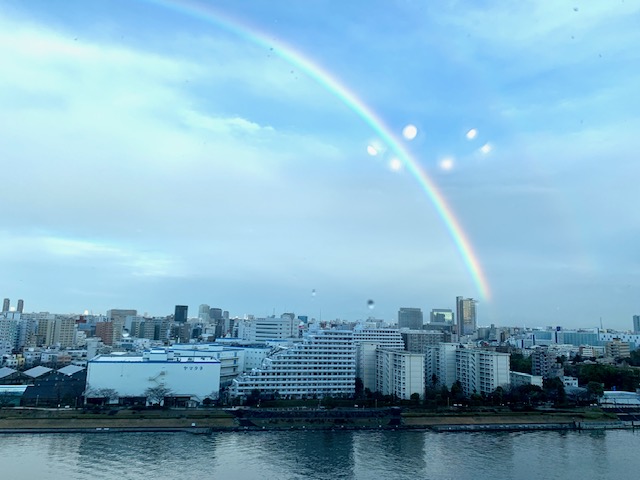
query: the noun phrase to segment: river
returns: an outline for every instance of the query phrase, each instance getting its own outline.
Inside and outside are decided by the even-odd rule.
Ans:
[[[255,479],[412,479],[474,479],[632,479],[640,476],[640,431],[610,430],[588,432],[568,431],[473,433],[439,433],[420,431],[371,431],[349,432],[309,431],[225,432],[209,435],[175,434],[0,434],[0,479],[36,478],[46,480],[100,479],[134,480],[143,479],[219,479],[232,480]]]

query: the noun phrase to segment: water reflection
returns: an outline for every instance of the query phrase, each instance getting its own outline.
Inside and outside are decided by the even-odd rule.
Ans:
[[[640,460],[636,454],[640,432],[626,431],[584,432],[468,433],[443,433],[400,431],[315,432],[299,431],[218,433],[205,436],[185,434],[74,434],[52,435],[0,435],[1,478],[45,478],[49,480],[111,479],[124,480],[170,479],[179,477],[281,480],[311,478],[320,480],[381,478],[414,480],[418,478],[469,480],[504,478],[548,479],[557,478],[629,478],[629,473],[640,469]]]

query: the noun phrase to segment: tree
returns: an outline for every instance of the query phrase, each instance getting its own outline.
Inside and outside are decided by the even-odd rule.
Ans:
[[[364,385],[363,381],[360,377],[356,377],[355,380],[355,397],[360,399],[363,395],[364,389]]]
[[[566,400],[566,395],[564,385],[561,379],[557,377],[552,378],[543,378],[543,387],[545,391],[550,398],[554,400],[558,403],[564,403]]]
[[[260,401],[261,397],[261,391],[258,389],[253,389],[249,395],[247,396],[245,404],[248,406],[253,406],[257,405]]]
[[[595,397],[599,397],[603,395],[604,391],[603,385],[601,383],[593,381],[590,381],[587,385],[587,390],[590,395]]]
[[[462,402],[465,398],[461,382],[458,380],[452,385],[451,390],[451,396],[455,402]]]
[[[173,392],[167,387],[163,383],[154,387],[150,387],[145,390],[144,395],[149,403],[153,405],[162,405],[165,398],[171,396]]]
[[[532,372],[532,361],[531,357],[525,358],[522,354],[518,353],[512,353],[510,356],[510,370],[516,372],[531,374]]]
[[[101,398],[101,403],[105,403],[107,404],[112,403],[113,400],[117,400],[120,396],[116,389],[109,388],[105,388],[95,389],[87,387],[84,394],[86,399],[98,399],[99,402]]]

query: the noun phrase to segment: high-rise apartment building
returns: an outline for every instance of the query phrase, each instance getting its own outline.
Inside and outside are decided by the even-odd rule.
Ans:
[[[258,390],[264,394],[271,395],[276,394],[296,398],[306,398],[330,396],[352,396],[355,392],[356,353],[353,338],[353,332],[337,330],[322,330],[308,333],[303,342],[280,351],[265,359],[261,368],[242,375],[233,380],[229,393],[235,397],[242,396],[246,397],[254,390]]]
[[[475,393],[480,394],[490,394],[495,391],[497,387],[507,387],[510,383],[510,354],[478,349],[460,348],[456,349],[456,380],[461,382],[463,391],[466,396],[470,396]]]
[[[423,314],[421,308],[409,308],[405,307],[399,309],[398,314],[398,328],[402,329],[403,328],[418,330],[423,328]]]
[[[424,354],[427,346],[435,345],[444,341],[445,334],[441,331],[425,330],[403,330],[401,334],[406,350],[410,352]]]
[[[9,298],[5,298],[3,302],[2,312],[9,312],[10,308],[10,300]]]
[[[476,301],[471,298],[465,298],[458,296],[456,301],[457,332],[459,336],[471,335],[475,332],[477,327],[476,312]]]
[[[251,319],[244,320],[239,324],[238,331],[238,337],[249,342],[264,342],[268,340],[298,338],[297,326],[299,322],[287,315],[279,318],[274,317]],[[224,320],[221,319],[222,325],[224,325]]]
[[[18,320],[14,319],[12,315],[0,315],[0,356],[5,355],[10,355],[17,345],[18,340],[19,328]]]
[[[445,386],[450,389],[456,380],[456,352],[458,345],[454,343],[442,343],[435,345],[425,347],[425,382],[428,387],[440,386]]]
[[[469,396],[473,394],[492,393],[497,387],[510,385],[509,354],[473,348],[466,348],[450,342],[428,347],[425,356],[425,380],[428,386],[445,386],[449,389],[456,381],[460,382],[465,395]]]
[[[62,348],[69,348],[75,346],[76,326],[75,319],[71,317],[57,317],[55,321],[54,332],[54,345],[58,345]]]
[[[400,350],[376,348],[376,386],[375,390],[383,395],[393,395],[402,400],[409,400],[412,394],[416,393],[423,399],[425,389],[424,376],[424,355]]]
[[[640,315],[634,315],[633,318],[633,329],[634,333],[640,333]]]
[[[100,322],[96,323],[95,333],[96,337],[99,337],[105,345],[113,345],[113,335],[114,329],[113,324],[110,320],[106,322]]]
[[[545,346],[540,347],[535,349],[531,355],[532,367],[532,375],[542,376],[544,378],[551,378],[558,377],[563,375],[563,370],[557,359],[559,355],[555,349],[552,349]]]
[[[54,345],[55,315],[51,314],[44,314],[39,316],[37,319],[36,341],[37,345],[46,346]]]
[[[24,301],[23,299],[19,299],[17,303],[17,307],[16,311],[20,313],[23,313],[24,307]]]
[[[405,345],[399,330],[394,328],[362,328],[358,326],[353,333],[354,342],[357,348],[357,355],[356,376],[362,380],[364,388],[375,391],[376,387],[376,350],[378,347],[397,350],[405,350]]]

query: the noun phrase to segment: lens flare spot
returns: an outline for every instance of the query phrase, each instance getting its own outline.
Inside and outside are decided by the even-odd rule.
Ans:
[[[447,157],[442,159],[441,159],[439,163],[440,169],[444,171],[451,171],[454,165],[454,159],[451,157]]]
[[[316,295],[316,290],[314,289],[312,289],[311,293],[312,297],[315,297]]]
[[[377,156],[378,154],[378,150],[375,146],[371,145],[368,145],[367,148],[367,153],[371,156]]]
[[[374,300],[370,299],[367,301],[367,305],[370,310],[373,310],[375,308],[375,304]]]
[[[402,133],[403,137],[408,140],[412,140],[416,138],[418,131],[417,127],[416,126],[412,124],[408,124],[403,128]]]
[[[486,155],[490,153],[491,152],[493,148],[491,144],[489,143],[485,143],[480,149],[481,153]]]
[[[389,168],[393,171],[398,171],[402,169],[402,163],[398,158],[394,158],[390,160],[389,164]]]
[[[476,138],[478,133],[477,129],[473,128],[466,132],[466,137],[468,140],[472,140]]]

